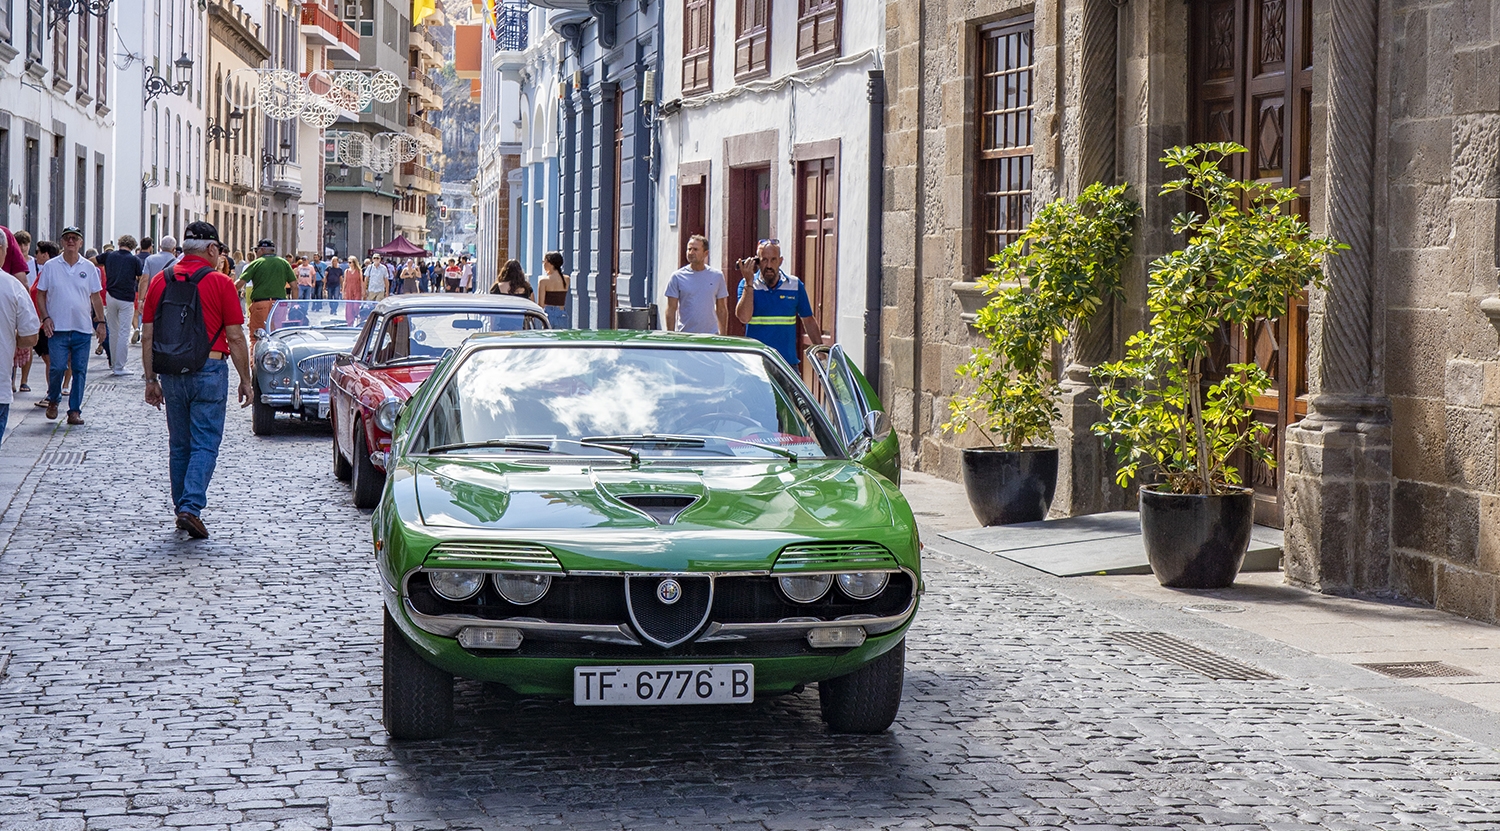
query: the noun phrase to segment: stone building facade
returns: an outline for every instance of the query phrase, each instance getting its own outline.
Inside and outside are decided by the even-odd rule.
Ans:
[[[1158,161],[1168,146],[1206,139],[1234,139],[1250,148],[1239,173],[1296,188],[1312,227],[1351,245],[1328,266],[1328,288],[1311,293],[1287,320],[1228,335],[1227,346],[1271,369],[1278,382],[1258,414],[1274,422],[1278,468],[1252,471],[1260,519],[1286,528],[1286,578],[1330,592],[1393,593],[1483,620],[1500,619],[1500,340],[1488,312],[1500,326],[1500,224],[1500,8],[1488,0],[890,0],[886,7],[887,120],[881,385],[912,467],[956,479],[961,447],[976,439],[942,434],[957,367],[976,343],[965,318],[984,301],[974,285],[986,252],[1015,234],[1035,204],[1076,194],[1091,181],[1127,182],[1143,207],[1124,299],[1065,347],[1059,367],[1066,395],[1057,434],[1063,461],[1054,513],[1073,515],[1131,506],[1134,498],[1113,485],[1111,458],[1087,429],[1099,416],[1089,369],[1121,354],[1124,339],[1143,325],[1146,264],[1177,244],[1168,222],[1185,204],[1155,195],[1169,174]]]

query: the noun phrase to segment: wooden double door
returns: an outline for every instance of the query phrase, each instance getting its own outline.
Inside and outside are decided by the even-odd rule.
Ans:
[[[1233,141],[1249,149],[1229,162],[1236,177],[1298,190],[1297,211],[1307,217],[1311,174],[1310,147],[1313,47],[1311,24],[1314,0],[1191,0],[1190,75],[1191,141]],[[1286,429],[1307,413],[1307,300],[1305,295],[1294,300],[1287,315],[1279,320],[1261,320],[1244,330],[1222,330],[1208,372],[1217,376],[1228,363],[1255,362],[1273,378],[1273,388],[1254,402],[1256,418],[1274,427],[1265,441],[1272,443],[1277,464],[1274,470],[1255,463],[1245,474],[1246,482],[1256,490],[1256,522],[1277,527],[1282,525],[1281,489]]]

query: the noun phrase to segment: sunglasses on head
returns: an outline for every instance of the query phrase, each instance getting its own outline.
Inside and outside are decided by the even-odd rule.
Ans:
[[[780,243],[779,239],[769,238],[771,239],[763,239],[759,240],[758,245],[779,245]]]

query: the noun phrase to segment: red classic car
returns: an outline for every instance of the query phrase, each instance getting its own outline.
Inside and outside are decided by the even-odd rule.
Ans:
[[[337,355],[331,372],[329,412],[333,435],[333,464],[335,476],[342,481],[351,481],[355,506],[366,509],[375,507],[384,485],[384,459],[390,448],[390,435],[402,404],[410,397],[442,357],[474,333],[550,328],[542,307],[516,296],[480,294],[416,294],[392,296],[380,302],[368,317],[350,352]]]

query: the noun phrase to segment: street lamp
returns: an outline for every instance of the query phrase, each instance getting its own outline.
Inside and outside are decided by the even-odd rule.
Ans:
[[[242,130],[242,124],[246,114],[236,106],[227,118],[231,126],[227,128],[216,121],[212,115],[207,118],[206,138],[210,142],[217,144],[224,138],[234,142],[238,138]]]
[[[111,4],[111,0],[50,0],[49,4],[52,15],[51,27],[56,27],[60,21],[65,20],[74,14],[101,17],[107,15]]]
[[[268,152],[263,152],[261,160],[264,167],[274,166],[285,166],[290,160],[290,155],[291,145],[289,139],[283,139],[279,146],[282,152],[280,156],[273,155]]]
[[[190,74],[174,84],[169,79],[158,74],[155,69],[150,68],[144,80],[145,102],[149,102],[163,94],[185,95],[190,88],[191,80]],[[193,66],[193,60],[184,52],[178,59],[173,62],[174,67],[184,73],[190,73]]]

